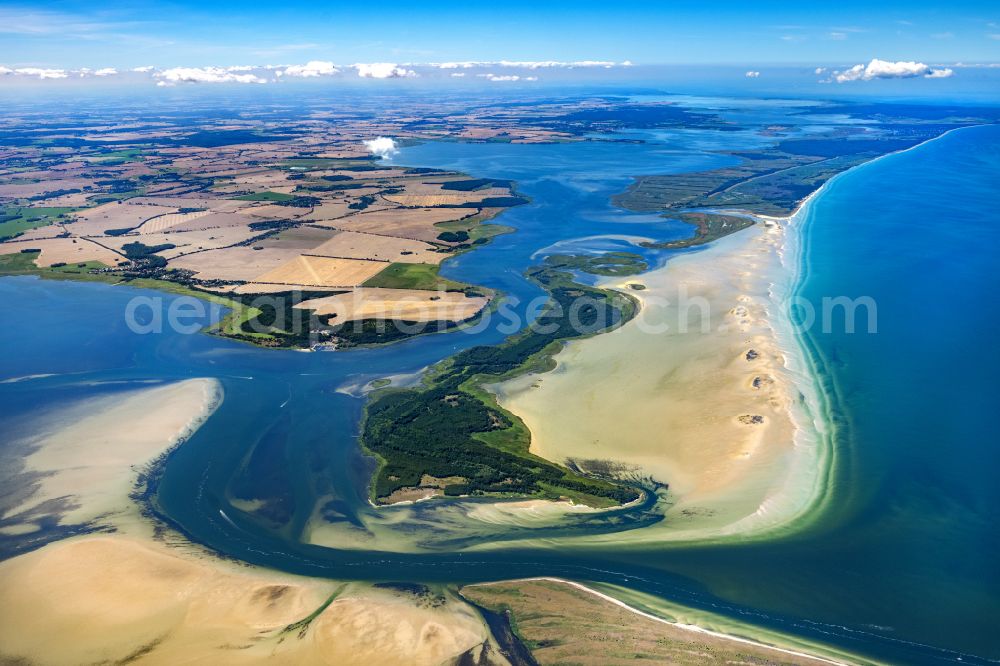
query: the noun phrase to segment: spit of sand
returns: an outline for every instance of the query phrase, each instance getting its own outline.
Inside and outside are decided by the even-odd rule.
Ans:
[[[780,332],[783,321],[774,285],[789,278],[782,261],[787,220],[766,220],[747,230],[719,241],[704,250],[674,256],[661,268],[637,277],[611,280],[602,285],[627,291],[642,303],[637,317],[616,331],[569,343],[556,357],[557,367],[551,372],[529,375],[494,386],[501,404],[524,420],[532,434],[531,452],[560,463],[571,459],[584,468],[596,466],[592,461],[611,461],[623,474],[650,478],[670,486],[665,498],[668,519],[655,526],[610,538],[648,540],[705,538],[753,531],[784,523],[805,510],[815,495],[821,466],[816,459],[822,456],[799,393],[808,377],[798,371],[800,348]]]

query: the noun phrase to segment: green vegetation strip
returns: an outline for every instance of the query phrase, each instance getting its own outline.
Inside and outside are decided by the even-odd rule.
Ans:
[[[234,197],[233,198],[237,200],[271,202],[283,202],[292,200],[296,198],[295,196],[283,193],[267,191],[263,192],[246,194]]]
[[[655,249],[680,249],[702,245],[749,227],[755,222],[749,217],[711,213],[686,212],[670,215],[681,221],[695,226],[696,230],[693,236],[687,239],[663,242],[644,242],[640,244],[644,247]]]
[[[76,208],[66,207],[11,207],[0,210],[0,240],[12,238],[28,230],[49,225],[61,219],[66,220],[69,213],[75,212]]]
[[[561,268],[579,270],[590,274],[608,276],[624,276],[642,272],[648,269],[648,264],[642,256],[634,253],[626,252],[607,252],[602,254],[590,256],[572,255],[550,255],[545,262],[554,268]]]
[[[635,314],[636,302],[623,294],[576,284],[569,273],[547,265],[530,270],[528,276],[549,291],[551,299],[544,313],[527,329],[496,346],[479,346],[463,351],[437,368],[423,389],[385,390],[367,408],[362,433],[362,444],[380,462],[372,483],[372,495],[380,499],[403,487],[417,486],[424,474],[440,477],[461,476],[468,482],[447,485],[445,495],[494,494],[551,498],[568,497],[597,507],[636,500],[641,494],[636,489],[603,479],[585,477],[530,453],[530,433],[517,417],[502,409],[482,386],[531,371],[545,369],[564,340],[591,335],[618,327]]]
[[[281,634],[285,634],[297,632],[299,638],[303,638],[308,630],[311,623],[323,613],[336,599],[343,591],[347,585],[341,585],[318,607],[311,613],[303,619],[288,625],[282,629]],[[277,588],[282,591],[286,588]]]
[[[470,285],[439,277],[439,265],[432,264],[404,263],[391,263],[383,270],[365,282],[362,286],[369,287],[404,289],[460,291],[466,291]]]

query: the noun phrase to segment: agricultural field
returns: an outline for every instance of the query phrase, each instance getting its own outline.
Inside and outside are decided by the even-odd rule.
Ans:
[[[29,138],[0,150],[0,256],[17,255],[17,267],[29,262],[33,271],[81,265],[97,280],[152,280],[210,294],[228,294],[244,299],[277,294],[312,294],[321,298],[296,297],[287,306],[316,312],[317,330],[293,332],[256,318],[265,330],[232,329],[230,335],[260,344],[287,346],[339,343],[322,322],[372,321],[396,316],[420,322],[439,317],[450,325],[472,318],[486,306],[492,294],[439,276],[440,263],[505,229],[488,223],[508,207],[524,203],[508,181],[473,178],[465,174],[434,169],[407,168],[371,154],[363,142],[377,132],[405,135],[403,121],[379,123],[357,119],[330,124],[327,130],[306,118],[286,123],[278,132],[270,121],[246,120],[213,127],[213,122],[166,118],[160,122],[99,138],[69,131],[37,141]]]

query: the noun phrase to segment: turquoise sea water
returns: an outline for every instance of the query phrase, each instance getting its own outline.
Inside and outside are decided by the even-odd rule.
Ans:
[[[995,264],[1000,238],[996,185],[1000,180],[1000,127],[961,130],[911,151],[868,164],[835,180],[807,211],[801,295],[814,303],[826,296],[871,296],[878,305],[878,334],[812,331],[807,339],[819,361],[820,377],[834,399],[837,470],[829,511],[798,535],[757,543],[601,552],[511,551],[409,555],[321,548],[298,541],[317,496],[333,494],[332,512],[351,522],[368,512],[364,487],[370,465],[358,454],[354,436],[363,401],[343,389],[373,377],[417,370],[464,347],[499,340],[499,331],[431,336],[376,350],[321,355],[260,350],[202,335],[134,335],[124,326],[121,312],[137,290],[16,278],[0,279],[0,295],[11,313],[0,332],[4,352],[1,379],[53,372],[53,376],[0,385],[0,425],[14,442],[62,402],[115,391],[150,378],[219,377],[227,397],[217,412],[168,462],[157,499],[165,517],[195,540],[244,560],[300,573],[375,580],[466,581],[541,575],[610,582],[896,663],[985,663],[1000,659],[1000,568],[996,564],[1000,494],[994,481],[1000,459],[992,413],[997,403],[998,357],[992,343],[1000,318],[991,300],[999,292]],[[498,287],[525,300],[538,293],[519,276],[536,252],[559,242],[586,249],[622,245],[621,236],[677,237],[686,230],[650,216],[624,214],[606,202],[633,174],[713,168],[724,158],[706,152],[740,139],[702,135],[693,149],[682,134],[648,138],[661,143],[534,146],[426,144],[408,149],[396,160],[407,165],[459,168],[482,177],[513,178],[534,203],[506,213],[502,221],[519,231],[445,265],[449,276]],[[245,484],[283,496],[292,518],[279,528],[265,526],[233,508],[226,497]],[[17,551],[16,539],[6,540],[5,553]],[[615,529],[591,524],[582,529]]]

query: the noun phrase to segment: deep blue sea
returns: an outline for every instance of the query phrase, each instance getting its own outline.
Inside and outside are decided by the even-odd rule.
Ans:
[[[317,496],[334,493],[345,521],[369,511],[364,486],[370,467],[356,449],[357,420],[365,403],[343,387],[387,374],[416,371],[464,347],[497,341],[500,333],[431,335],[381,349],[312,354],[263,350],[203,335],[134,335],[123,325],[124,306],[139,290],[101,285],[46,282],[25,278],[0,278],[0,292],[5,308],[0,379],[50,373],[47,377],[0,385],[0,427],[6,443],[32,431],[32,419],[66,401],[114,391],[142,380],[203,376],[219,377],[227,396],[217,413],[169,459],[156,499],[165,517],[192,538],[240,559],[299,573],[374,580],[467,581],[539,575],[621,583],[677,601],[894,663],[989,663],[1000,658],[1000,529],[1000,439],[995,432],[1000,354],[996,351],[999,237],[1000,126],[959,130],[915,149],[870,163],[835,179],[805,212],[802,296],[813,303],[832,296],[870,297],[877,306],[877,333],[845,333],[835,320],[830,333],[813,328],[807,338],[832,401],[837,463],[829,510],[802,533],[766,542],[582,554],[526,551],[416,555],[330,549],[302,544],[297,538]],[[480,177],[514,178],[533,204],[512,210],[499,220],[519,230],[445,265],[448,276],[496,287],[525,300],[538,292],[520,276],[537,252],[560,242],[587,248],[624,247],[629,236],[676,238],[688,231],[683,226],[616,210],[607,202],[634,174],[715,168],[727,159],[710,152],[743,140],[751,147],[760,137],[699,135],[696,147],[683,134],[649,133],[646,144],[591,143],[571,145],[425,144],[404,150],[397,163],[463,169]],[[280,529],[266,529],[227,503],[228,489],[242,483],[294,488],[294,520]],[[253,451],[269,451],[266,479],[256,477],[242,462]]]

